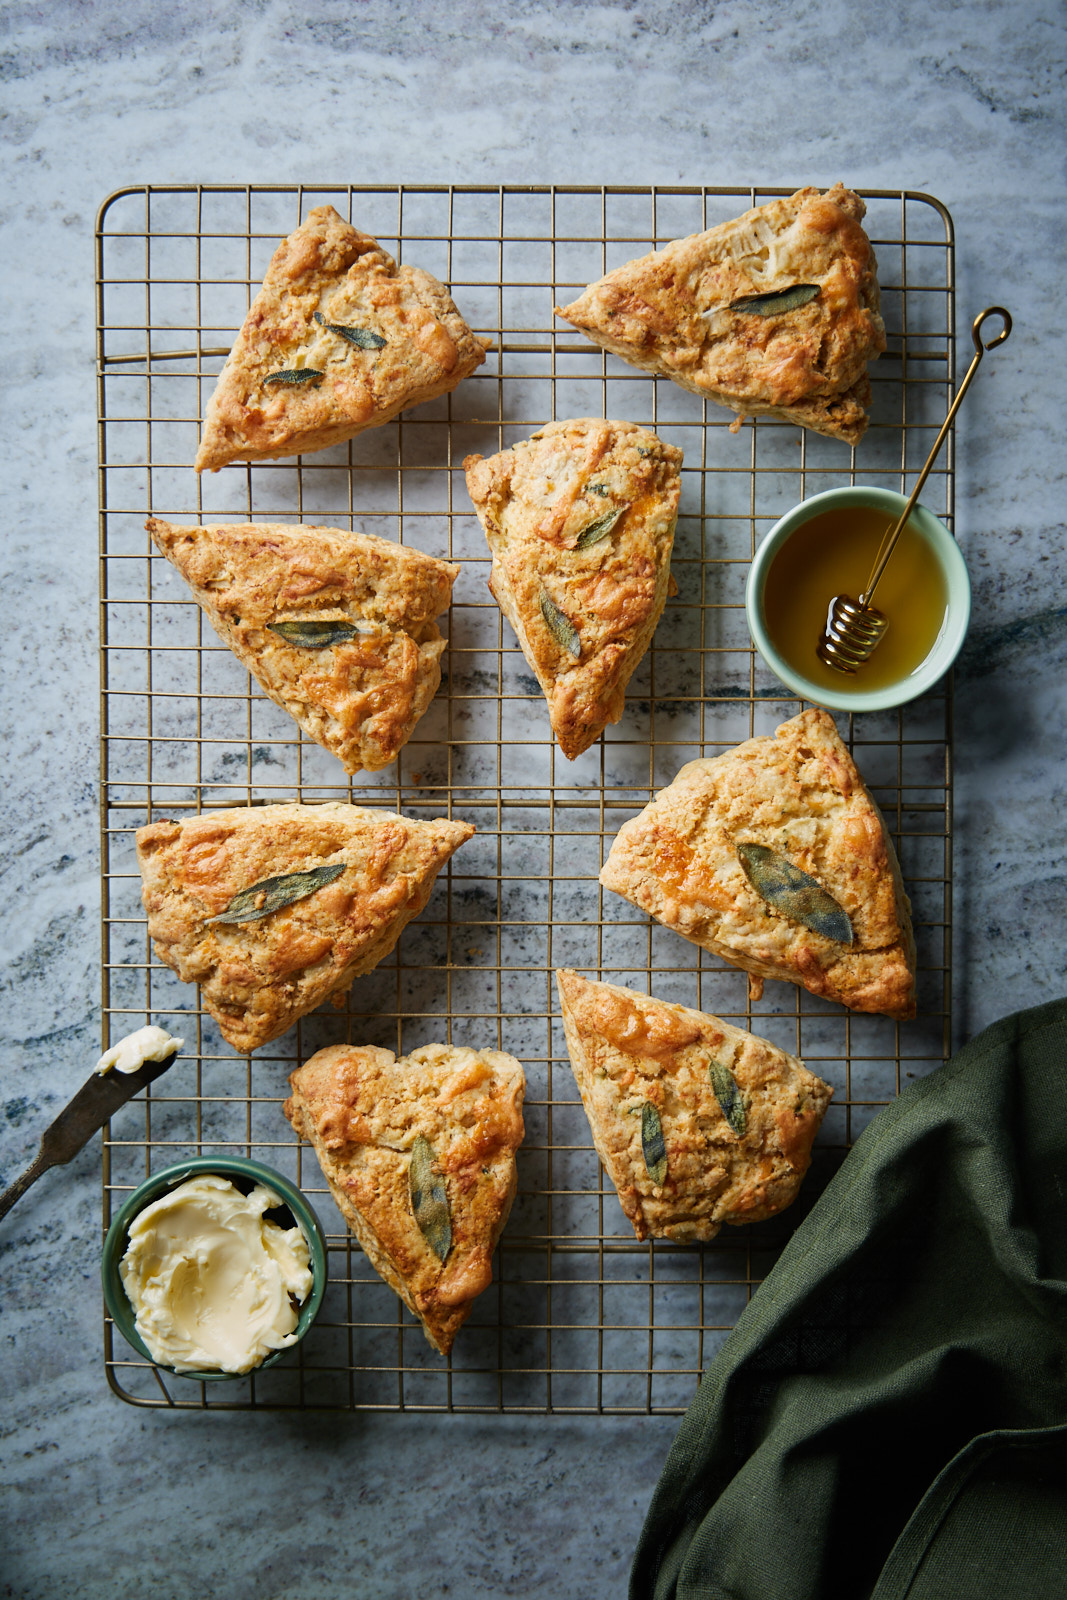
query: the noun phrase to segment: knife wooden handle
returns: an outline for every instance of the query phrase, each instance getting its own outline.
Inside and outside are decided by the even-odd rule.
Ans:
[[[176,1049],[160,1061],[147,1061],[133,1074],[119,1074],[113,1071],[102,1075],[94,1073],[45,1131],[38,1156],[29,1168],[0,1197],[0,1220],[40,1175],[50,1167],[69,1162],[120,1107],[170,1067],[178,1053]]]
[[[40,1175],[55,1163],[47,1157],[42,1149],[33,1163],[16,1181],[5,1190],[0,1198],[0,1219],[4,1216]]]

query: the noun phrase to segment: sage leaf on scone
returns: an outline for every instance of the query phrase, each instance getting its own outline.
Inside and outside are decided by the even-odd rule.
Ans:
[[[607,537],[627,506],[613,509],[585,527],[578,536],[573,549],[578,550],[586,550]]]
[[[267,624],[269,630],[277,633],[289,644],[311,649],[321,649],[337,643],[345,642],[360,634],[375,631],[364,626],[337,621],[308,619],[284,621]]]
[[[539,598],[540,610],[547,627],[560,646],[577,660],[581,655],[581,646],[579,632],[577,628],[546,591],[542,587]]]
[[[819,285],[807,284],[797,284],[780,291],[742,297],[730,303],[729,310],[754,314],[765,317],[790,312],[810,302],[820,293]]]
[[[265,879],[238,893],[230,902],[223,912],[206,920],[208,925],[216,923],[240,924],[258,920],[309,896],[328,884],[337,880],[346,870],[345,862],[335,862],[306,870]]]
[[[358,327],[329,323],[317,310],[313,315],[315,321],[327,330],[339,336],[352,346],[366,350],[383,348],[387,342],[383,337],[369,330]]]
[[[264,385],[271,384],[299,387],[318,382],[325,375],[321,370],[310,368],[301,369],[283,369],[267,375],[262,381]]]
[[[784,916],[835,942],[851,946],[855,938],[849,916],[833,897],[812,877],[766,846],[753,843],[741,843],[736,847],[745,874],[756,891],[767,904]]]
[[[442,1262],[447,1258],[452,1239],[450,1213],[444,1179],[433,1173],[434,1149],[422,1134],[416,1136],[412,1149],[409,1173],[410,1190],[413,1214],[423,1235],[430,1247]]]
[[[736,1080],[728,1068],[714,1061],[708,1066],[712,1087],[725,1119],[735,1134],[740,1137],[744,1134],[746,1126],[746,1115],[743,1097]]]
[[[641,1113],[641,1130],[642,1148],[646,1167],[653,1184],[662,1186],[666,1178],[668,1162],[660,1117],[656,1107],[650,1102],[644,1102]]]

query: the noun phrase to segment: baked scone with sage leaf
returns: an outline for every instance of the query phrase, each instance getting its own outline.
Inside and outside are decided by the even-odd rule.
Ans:
[[[474,1301],[492,1281],[492,1256],[507,1219],[517,1187],[515,1153],[523,1137],[524,1071],[517,1059],[502,1052],[429,1044],[398,1060],[389,1049],[338,1045],[322,1049],[289,1077],[292,1093],[283,1110],[298,1134],[312,1143],[331,1193],[373,1267],[419,1319],[430,1343],[446,1356]]]
[[[551,422],[528,440],[486,459],[475,454],[464,461],[468,489],[494,557],[488,586],[517,635],[524,654],[546,696],[553,733],[564,755],[573,760],[590,746],[608,723],[617,723],[623,714],[626,685],[648,648],[671,588],[670,563],[679,498],[682,452],[634,423],[588,418]]]
[[[760,1221],[780,1212],[794,1200],[811,1160],[811,1147],[834,1090],[787,1052],[716,1017],[584,977],[569,968],[556,973],[569,1056],[597,1151],[638,1239],[653,1237],[689,1242],[711,1240],[724,1222],[736,1225]]]
[[[447,608],[460,567],[379,537],[327,527],[270,523],[181,526],[151,517],[145,525],[157,547],[180,571],[216,631],[273,701],[289,713],[309,736],[339,758],[347,772],[376,771],[393,762],[434,697],[441,679],[440,657],[447,645],[435,622]]]
[[[236,1050],[249,1051],[271,1042],[328,997],[339,1003],[356,977],[370,971],[394,948],[406,924],[426,907],[438,872],[475,830],[469,823],[442,818],[425,821],[342,803],[307,805],[291,803],[201,813],[183,821],[159,820],[137,830],[136,842],[148,928],[156,955],[184,981],[199,984],[203,1002],[225,1038]]]
[[[279,245],[221,373],[205,414],[195,471],[320,450],[390,421],[400,412],[452,390],[485,360],[485,347],[462,318],[445,287],[427,271],[397,263],[373,238],[344,221],[331,205],[312,208],[304,222]]]
[[[620,829],[599,878],[601,883],[704,949],[750,974],[750,986],[758,996],[765,978],[787,980],[856,1011],[878,1013],[902,1020],[914,1017],[916,955],[908,904],[893,843],[881,815],[827,711],[810,709],[780,726],[774,736],[756,737],[719,756],[686,764],[669,787]]]
[[[861,222],[867,209],[861,198],[838,182],[824,194],[811,186],[627,263],[586,288],[575,302],[556,311],[607,351],[738,413],[733,432],[745,417],[765,414],[855,445],[867,428],[871,391],[866,365],[886,348],[875,255]]]

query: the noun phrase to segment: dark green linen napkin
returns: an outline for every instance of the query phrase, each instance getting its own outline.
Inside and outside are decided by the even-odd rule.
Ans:
[[[642,1531],[631,1575],[632,1600],[1067,1600],[1067,1006],[1066,999],[1001,1020],[875,1118],[793,1237],[705,1376],[666,1462]]]

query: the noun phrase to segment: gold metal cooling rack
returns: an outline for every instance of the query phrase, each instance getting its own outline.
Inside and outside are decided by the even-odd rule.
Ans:
[[[103,1044],[151,1020],[183,1035],[188,1047],[169,1072],[104,1130],[104,1222],[147,1173],[195,1154],[246,1153],[288,1174],[311,1196],[330,1238],[330,1283],[320,1320],[288,1362],[243,1380],[215,1385],[159,1374],[105,1322],[105,1362],[112,1389],[133,1404],[187,1408],[299,1407],[586,1413],[679,1413],[776,1254],[861,1129],[909,1078],[925,1075],[949,1053],[951,898],[950,686],[896,712],[837,720],[894,831],[914,908],[920,956],[919,1017],[909,1025],[848,1013],[781,983],[750,1005],[745,979],[598,887],[598,872],[616,831],[688,762],[769,730],[801,709],[754,656],[744,620],[743,583],[757,542],[800,498],[856,480],[901,489],[922,462],[951,395],[955,361],[952,226],[944,207],[920,193],[869,192],[867,227],[876,248],[890,348],[873,369],[873,424],[857,450],[767,419],[729,433],[732,414],[598,351],[551,310],[607,270],[672,239],[726,220],[791,188],[188,186],[124,188],[102,205],[97,231],[100,505]],[[151,817],[291,799],[348,799],[420,816],[453,815],[477,825],[391,958],[355,985],[344,1012],[317,1013],[252,1058],[232,1052],[189,987],[153,959],[140,900],[133,833]],[[726,1017],[797,1053],[836,1089],[801,1200],[781,1218],[695,1246],[636,1243],[596,1159],[566,1054],[551,973],[564,965]],[[289,1070],[319,1047],[344,1039],[405,1050],[436,1040],[506,1049],[523,1061],[529,1082],[517,1201],[495,1260],[495,1276],[445,1363],[350,1239],[309,1149],[301,1150],[281,1111]],[[554,749],[540,691],[487,589],[488,549],[464,487],[462,458],[507,447],[555,417],[614,416],[650,425],[685,454],[673,570],[679,588],[630,687],[624,719],[574,764]],[[442,689],[393,769],[353,781],[254,686],[143,529],[149,513],[180,521],[306,520],[375,532],[459,562]],[[331,203],[395,255],[444,279],[467,322],[492,341],[486,364],[455,391],[337,449],[195,477],[199,418],[275,246],[316,204]],[[952,441],[923,498],[952,527]]]

